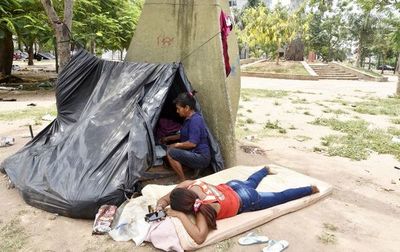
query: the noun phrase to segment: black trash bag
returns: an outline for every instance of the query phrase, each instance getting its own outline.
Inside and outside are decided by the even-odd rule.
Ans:
[[[143,173],[152,166],[155,156],[154,150],[155,146],[153,131],[168,93],[173,86],[175,91],[190,90],[190,84],[185,77],[182,64],[158,64],[104,61],[80,49],[72,58],[60,75],[56,86],[57,118],[17,153],[7,159],[0,165],[0,169],[7,174],[28,204],[47,211],[75,218],[93,218],[100,206],[106,204],[119,206],[125,199],[125,195],[136,191],[137,182]],[[223,169],[223,159],[217,142],[210,133],[210,140],[212,152],[212,168],[214,172]]]

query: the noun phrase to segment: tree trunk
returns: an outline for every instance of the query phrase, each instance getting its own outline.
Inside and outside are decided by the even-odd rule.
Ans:
[[[369,56],[368,70],[371,70],[371,56]]]
[[[4,34],[3,38],[0,38],[0,79],[7,76],[11,75],[12,66],[13,60],[14,47],[12,38],[12,34],[11,32],[7,30],[3,30]]]
[[[400,95],[400,72],[399,70],[397,74],[398,78],[397,85],[396,93],[399,97]]]
[[[399,54],[397,64],[397,73],[398,79],[396,93],[399,97],[400,95],[400,52]]]
[[[20,39],[18,37],[18,42],[17,40],[18,44],[18,50],[22,51],[21,52],[25,51],[22,49],[22,43]]]
[[[360,34],[359,43],[358,42],[357,57],[356,66],[359,67],[361,67],[362,50],[362,45],[363,47],[362,43],[363,41],[362,34]]]
[[[383,54],[382,61],[382,67],[381,74],[384,74],[384,70],[385,58],[385,54]]]
[[[301,38],[297,38],[291,42],[286,49],[285,54],[285,59],[288,60],[299,61],[303,61],[304,59],[304,44]]]
[[[32,65],[34,64],[33,61],[33,42],[29,42],[31,43],[28,46],[28,65]]]
[[[90,50],[91,54],[94,54],[95,52],[95,44],[94,37],[90,42]]]
[[[59,69],[61,72],[69,60],[71,56],[70,47],[71,42],[70,41],[70,36],[69,32],[71,29],[73,12],[72,14],[73,4],[73,0],[64,0],[64,19],[65,20],[61,21],[56,12],[52,4],[52,0],[40,0],[49,18],[51,26],[55,32],[55,34],[57,45],[57,49],[59,64]]]
[[[55,54],[55,61],[56,69],[56,73],[59,73],[59,67],[58,58],[57,43],[55,38],[53,39]]]
[[[276,65],[279,65],[279,56],[280,42],[278,42],[277,51],[276,61]]]

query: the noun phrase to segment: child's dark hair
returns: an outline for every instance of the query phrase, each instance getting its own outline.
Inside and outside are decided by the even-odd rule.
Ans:
[[[176,188],[171,191],[170,196],[170,205],[172,209],[183,212],[187,214],[192,214],[196,215],[194,208],[194,206],[196,199],[199,199],[198,195],[194,192],[188,189],[182,188]],[[201,204],[198,210],[205,218],[208,226],[212,229],[216,229],[216,218],[217,214],[214,208],[208,204]]]
[[[198,91],[193,90],[192,92],[188,92],[180,93],[173,101],[173,103],[179,106],[183,107],[188,106],[193,110],[195,110],[196,102],[194,98],[194,97],[197,92]]]

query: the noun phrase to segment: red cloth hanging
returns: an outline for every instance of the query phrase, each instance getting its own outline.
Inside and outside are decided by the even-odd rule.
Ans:
[[[223,49],[223,54],[225,66],[226,76],[230,75],[231,69],[229,61],[228,46],[227,38],[232,29],[232,23],[229,17],[222,11],[221,10],[220,19],[221,37]]]

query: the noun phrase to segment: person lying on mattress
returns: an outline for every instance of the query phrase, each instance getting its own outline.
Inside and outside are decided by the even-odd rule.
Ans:
[[[288,189],[281,192],[258,192],[256,189],[261,180],[269,174],[272,175],[269,167],[264,167],[250,176],[246,181],[232,180],[226,183],[215,186],[204,182],[200,180],[187,180],[177,185],[171,192],[160,198],[157,202],[157,210],[165,209],[168,216],[176,217],[180,219],[187,232],[198,245],[205,241],[209,231],[216,228],[216,220],[231,217],[244,212],[261,210],[281,204],[313,194],[318,193],[319,189],[314,185],[296,188]],[[189,218],[189,214],[195,215],[195,224]],[[171,208],[166,208],[169,204]]]
[[[194,169],[198,174],[199,171],[208,167],[211,159],[209,143],[208,142],[208,134],[206,129],[204,120],[200,113],[195,111],[195,106],[196,102],[194,98],[196,91],[184,93],[179,94],[175,100],[173,101],[176,106],[176,110],[180,117],[185,119],[180,131],[180,135],[174,135],[163,138],[161,142],[168,144],[169,141],[179,140],[179,142],[168,145],[167,154],[167,159],[172,168],[177,174],[180,180],[183,181],[186,179],[182,168],[182,165],[188,168]]]

